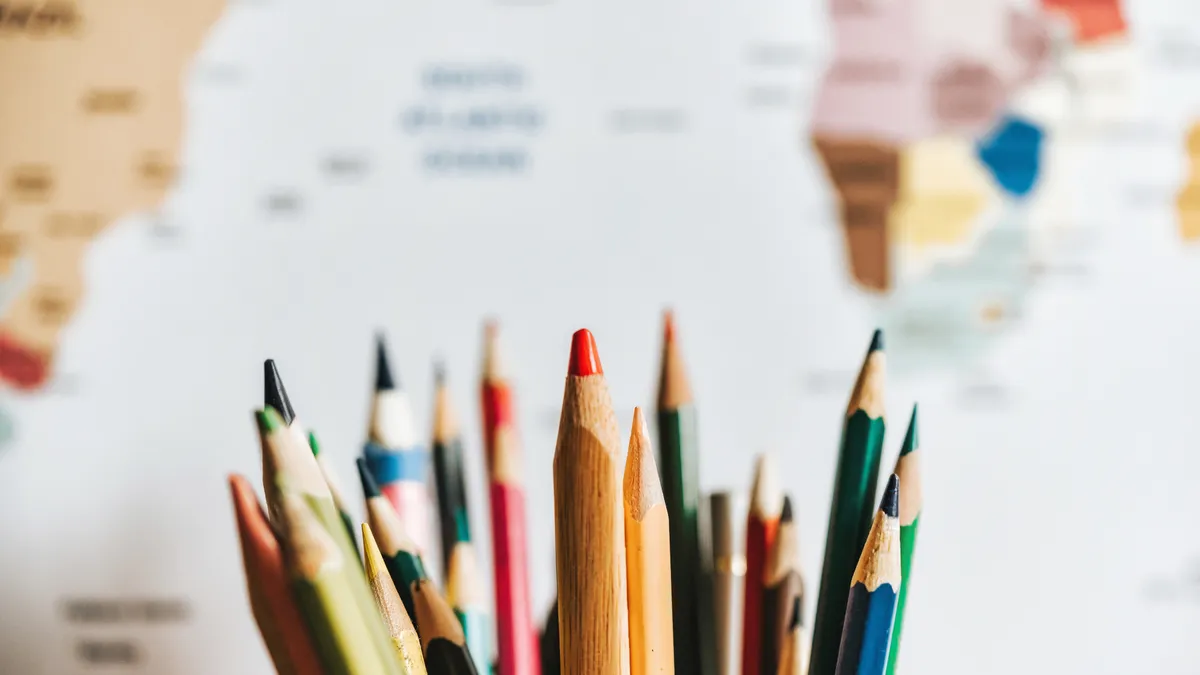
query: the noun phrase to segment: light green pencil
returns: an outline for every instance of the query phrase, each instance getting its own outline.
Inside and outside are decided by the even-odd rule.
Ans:
[[[891,675],[895,673],[905,611],[906,600],[911,584],[911,569],[922,506],[922,501],[917,414],[917,405],[914,404],[910,422],[894,472],[899,478],[900,489],[899,510],[902,582],[899,593],[898,604],[885,675]]]

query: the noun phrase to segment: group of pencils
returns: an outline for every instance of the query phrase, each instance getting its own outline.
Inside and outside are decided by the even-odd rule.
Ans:
[[[524,494],[513,392],[501,362],[495,323],[487,324],[480,391],[492,542],[493,612],[480,592],[483,568],[476,559],[463,470],[463,445],[442,367],[437,367],[431,453],[420,446],[410,402],[390,370],[382,337],[377,342],[375,385],[367,436],[358,464],[367,522],[357,526],[317,437],[298,420],[274,362],[265,362],[265,406],[254,413],[261,441],[265,511],[246,477],[230,477],[251,608],[275,667],[281,675],[556,675],[732,675],[892,675],[896,661],[920,505],[916,408],[893,474],[876,502],[884,432],[884,352],[881,332],[876,331],[851,395],[842,434],[819,591],[810,644],[793,500],[782,492],[767,455],[757,460],[742,551],[733,543],[734,499],[730,492],[700,494],[697,416],[671,313],[666,314],[654,443],[642,410],[635,407],[627,445],[622,440],[595,341],[586,328],[573,334],[553,465],[557,598],[540,633],[535,626],[529,595]],[[441,553],[443,589],[432,580],[424,562],[436,549]],[[743,611],[739,631],[730,602],[742,574]],[[432,473],[436,501],[426,486]]]

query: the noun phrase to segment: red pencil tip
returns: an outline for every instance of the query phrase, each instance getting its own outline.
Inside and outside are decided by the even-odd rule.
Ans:
[[[601,364],[593,335],[588,329],[580,329],[573,334],[572,341],[568,374],[576,376],[585,376],[603,374],[603,369]]]
[[[664,311],[664,344],[674,342],[675,332],[674,310],[668,309]]]

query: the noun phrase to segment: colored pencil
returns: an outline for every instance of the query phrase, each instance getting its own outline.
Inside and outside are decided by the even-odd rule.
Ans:
[[[444,575],[449,575],[450,559],[456,543],[471,541],[464,473],[462,441],[447,384],[444,366],[439,363],[435,369],[435,394],[432,451],[437,499],[443,570]]]
[[[745,575],[745,560],[735,550],[733,528],[734,494],[722,491],[710,494],[708,498],[708,516],[712,546],[713,570],[711,577],[713,604],[713,631],[715,642],[717,675],[732,675],[734,671],[733,656],[734,646],[732,636],[733,613],[732,609],[733,593],[738,577]]]
[[[620,504],[619,437],[610,397],[592,334],[584,328],[573,335],[556,447],[553,462],[557,575],[561,669],[569,675],[591,675],[628,673],[628,626],[625,575],[624,520]]]
[[[870,526],[885,429],[884,406],[885,358],[882,331],[876,330],[849,401],[842,436],[829,519],[814,628],[810,667],[811,675],[831,675],[835,668],[847,598],[845,593]]]
[[[412,409],[409,399],[390,369],[383,336],[379,334],[376,338],[376,363],[374,391],[367,439],[363,449],[363,455],[384,496],[393,504],[405,527],[422,554],[432,551],[429,529],[429,496],[426,484],[428,473],[428,453],[417,443]]]
[[[393,655],[378,650],[372,638],[377,626],[382,629],[378,611],[372,606],[372,615],[364,614],[355,599],[355,592],[351,586],[351,573],[362,574],[356,565],[349,565],[343,552],[301,492],[291,486],[285,476],[280,476],[280,512],[284,558],[293,580],[293,591],[316,644],[317,651],[327,673],[338,675],[372,675],[399,674],[399,667]]]
[[[675,673],[672,622],[671,569],[668,516],[646,425],[640,408],[635,408],[623,483],[630,645],[630,675],[670,675]]]
[[[800,597],[795,597],[791,606],[788,627],[788,632],[781,649],[779,664],[775,675],[806,675],[808,667],[807,658],[810,646],[809,640],[802,621],[802,603]]]
[[[485,327],[481,392],[484,444],[489,483],[496,623],[497,627],[498,675],[539,675],[542,669],[538,653],[538,638],[532,618],[528,577],[524,487],[520,445],[516,425],[514,395],[501,361],[497,323],[488,321]],[[555,670],[559,669],[555,655]]]
[[[803,581],[799,567],[798,537],[790,498],[785,497],[776,537],[764,569],[764,586],[761,608],[762,614],[759,642],[761,649],[759,660],[761,673],[776,673],[783,643],[787,637],[790,620],[790,611],[796,598],[803,600]]]
[[[552,604],[539,638],[539,658],[542,675],[559,675],[561,671],[560,639],[558,615],[558,601],[556,597]]]
[[[302,435],[284,425],[281,417],[272,407],[256,413],[263,455],[263,463],[272,478],[274,489],[267,495],[269,509],[272,502],[276,502],[276,512],[282,514],[279,510],[283,504],[283,487],[290,489],[312,513],[318,523],[323,526],[333,542],[340,550],[337,568],[344,582],[328,582],[349,589],[351,599],[357,607],[369,632],[366,633],[383,661],[391,666],[387,672],[398,672],[398,665],[394,660],[387,635],[371,596],[363,570],[355,563],[348,563],[349,559],[358,557],[357,548],[348,536],[335,507],[327,485]],[[287,561],[287,544],[285,536],[284,549]],[[281,523],[279,531],[286,532]]]
[[[424,563],[415,544],[407,534],[404,526],[390,501],[383,496],[365,460],[359,457],[357,464],[365,500],[366,516],[389,572],[407,613],[419,630],[419,623],[413,602],[412,587],[415,582],[428,578]]]
[[[237,525],[248,591],[252,612],[276,669],[280,675],[322,675],[322,668],[304,620],[292,595],[289,576],[285,568],[281,549],[249,482],[243,475],[231,474],[228,479]]]
[[[899,478],[893,474],[889,480],[853,576],[849,592],[835,675],[882,675],[885,671],[897,605],[897,594],[901,585],[901,552],[899,516]]]
[[[462,627],[466,645],[472,654],[476,669],[482,673],[489,673],[491,669],[488,662],[491,652],[490,637],[491,627],[487,617],[484,595],[480,586],[478,564],[473,544],[468,541],[461,541],[455,544],[451,554],[451,562],[447,575],[446,596]]]
[[[745,556],[746,569],[743,590],[743,617],[741,655],[741,674],[746,675],[759,675],[763,672],[760,667],[763,577],[768,555],[774,544],[783,504],[784,496],[777,484],[770,456],[763,454],[756,459],[746,531]]]
[[[712,675],[716,654],[706,654],[715,648],[711,623],[711,599],[702,583],[700,534],[698,512],[699,500],[698,441],[692,392],[677,341],[673,315],[669,310],[664,316],[663,346],[658,397],[657,422],[663,489],[670,521],[674,642],[677,672],[681,675]]]
[[[477,675],[478,671],[465,640],[461,625],[451,608],[430,580],[426,579],[414,583],[413,592],[426,664],[429,671],[437,675]]]
[[[322,454],[320,444],[315,432],[310,430],[307,435],[308,445],[317,461],[319,467],[329,489],[335,505],[352,542],[357,542],[354,523],[354,519],[349,512],[343,492],[340,487],[340,482],[326,455]]]
[[[894,472],[898,478],[900,486],[899,511],[901,566],[901,576],[903,583],[900,588],[895,622],[887,666],[887,675],[893,675],[895,671],[905,612],[906,600],[911,581],[912,562],[922,507],[922,499],[917,414],[917,405],[914,404],[909,425]]]
[[[419,638],[414,625],[403,604],[370,528],[369,524],[362,523],[363,558],[364,568],[376,603],[384,620],[400,663],[402,675],[426,675],[426,671]]]

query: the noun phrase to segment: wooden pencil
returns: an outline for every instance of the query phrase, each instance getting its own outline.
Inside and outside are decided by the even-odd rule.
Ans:
[[[670,311],[665,313],[657,414],[660,462],[663,479],[663,490],[670,521],[674,642],[677,672],[681,675],[713,675],[715,663],[714,641],[712,633],[710,592],[702,582],[702,558],[699,517],[699,458],[695,408],[691,388],[678,344],[673,315]]]
[[[416,544],[407,534],[404,526],[390,501],[383,496],[365,460],[359,457],[357,465],[365,500],[366,517],[405,609],[420,631],[413,602],[412,587],[417,581],[429,578]]]
[[[461,625],[453,611],[431,581],[427,579],[416,582],[412,587],[426,664],[429,671],[437,675],[477,675],[478,671],[465,640]]]
[[[734,588],[739,578],[745,574],[745,559],[735,550],[733,528],[734,494],[723,491],[708,495],[708,509],[713,562],[713,571],[711,577],[713,604],[713,619],[717,675],[730,675],[734,672],[733,655],[734,646],[732,632],[733,618],[732,605]]]
[[[756,460],[746,531],[745,554],[745,578],[743,588],[743,618],[741,652],[741,674],[746,675],[758,675],[762,673],[759,662],[761,651],[763,577],[769,553],[773,547],[783,506],[784,496],[777,483],[769,455],[761,454]]]
[[[383,336],[379,333],[376,337],[376,361],[374,390],[367,438],[363,450],[363,455],[383,494],[392,504],[421,553],[425,554],[432,550],[429,523],[429,497],[426,481],[428,477],[428,453],[417,442],[413,413],[408,396],[392,373]]]
[[[426,675],[426,671],[419,638],[414,625],[403,604],[368,523],[362,523],[363,558],[364,568],[376,603],[384,620],[401,665],[402,675]]]
[[[775,541],[768,556],[764,572],[764,582],[761,609],[762,617],[760,625],[760,672],[772,674],[777,671],[783,643],[787,637],[790,619],[790,611],[796,598],[803,600],[803,579],[800,571],[798,539],[791,500],[785,497]]]
[[[363,570],[357,563],[347,563],[352,558],[357,559],[358,551],[346,532],[323,477],[315,460],[302,435],[285,426],[281,417],[273,408],[269,407],[255,414],[259,430],[265,470],[269,472],[273,489],[267,495],[269,510],[273,504],[282,519],[283,485],[294,491],[324,528],[341,552],[339,569],[353,600],[369,630],[366,634],[383,660],[392,667],[388,672],[398,672],[398,665],[393,658],[389,640],[370,593]],[[279,532],[287,531],[280,524]],[[287,548],[284,541],[285,559]]]
[[[835,669],[847,599],[846,592],[872,521],[873,501],[876,488],[885,429],[884,405],[885,359],[882,331],[876,330],[848,404],[841,441],[829,519],[813,634],[813,642],[810,665],[811,675],[831,675]]]
[[[568,675],[591,675],[628,673],[628,633],[625,574],[624,519],[620,503],[619,436],[608,390],[592,334],[584,328],[573,335],[556,447],[553,462],[557,575],[561,669]]]
[[[675,672],[672,621],[671,569],[668,516],[647,430],[640,407],[635,407],[623,482],[625,532],[627,567],[631,675],[671,675]]]
[[[498,659],[497,664],[498,675],[540,675],[541,665],[537,633],[532,618],[528,577],[525,502],[521,453],[516,422],[514,394],[501,360],[497,323],[490,321],[485,324],[481,395],[485,457],[488,472]],[[558,669],[556,651],[554,668]]]
[[[900,644],[907,596],[911,583],[912,560],[915,550],[917,533],[922,507],[922,500],[917,413],[917,405],[914,404],[909,424],[894,471],[900,486],[899,511],[901,566],[901,576],[903,583],[900,588],[895,621],[887,667],[887,675],[894,675]]]
[[[435,394],[432,451],[438,511],[439,529],[444,579],[449,572],[451,555],[456,543],[471,541],[471,536],[464,475],[462,441],[446,378],[444,366],[439,363],[435,368]]]
[[[808,667],[807,657],[810,647],[807,633],[802,620],[802,602],[800,597],[794,597],[790,612],[790,616],[788,624],[788,632],[782,647],[776,675],[806,675]]]
[[[292,595],[289,576],[285,568],[280,546],[249,482],[243,475],[231,474],[228,479],[237,525],[247,586],[252,612],[276,669],[280,675],[322,675],[322,668],[307,627]]]
[[[897,604],[897,594],[901,585],[899,506],[899,479],[893,474],[889,480],[852,579],[843,626],[835,675],[881,675],[885,672]]]
[[[486,610],[486,603],[480,584],[478,564],[473,544],[468,541],[460,541],[455,544],[451,554],[451,563],[447,574],[446,597],[462,627],[466,645],[471,652],[477,670],[482,673],[490,672],[489,657],[491,653],[490,637],[491,629]]]
[[[317,461],[320,470],[325,480],[343,523],[352,542],[356,542],[356,536],[354,520],[346,505],[347,504],[336,473],[328,459],[327,455],[322,453],[319,441],[314,431],[309,430],[307,437],[308,445]]]
[[[557,596],[551,606],[539,637],[539,659],[542,675],[560,675],[561,667],[558,601]]]
[[[380,653],[372,638],[375,624],[381,625],[377,610],[372,606],[373,615],[365,615],[356,601],[349,572],[361,573],[357,566],[347,564],[344,554],[301,492],[292,488],[286,476],[279,476],[280,513],[284,558],[293,581],[293,592],[315,642],[318,654],[327,673],[338,675],[382,675],[399,673],[399,667],[392,653]]]

